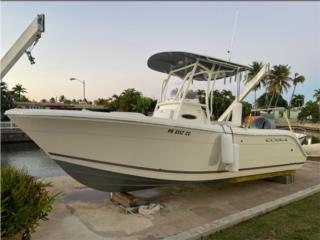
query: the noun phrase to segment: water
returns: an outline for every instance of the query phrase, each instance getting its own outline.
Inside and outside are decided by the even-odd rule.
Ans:
[[[1,157],[1,167],[12,166],[16,168],[23,168],[27,170],[31,175],[40,178],[45,177],[49,177],[66,175],[66,173],[52,160],[35,144],[31,142],[26,143],[18,143],[2,144]],[[320,132],[307,132],[308,137],[312,137],[312,143],[320,143]]]
[[[67,174],[52,160],[35,144],[32,142],[26,142],[28,143],[22,142],[24,143],[15,143],[1,144],[1,167],[10,166],[14,167],[18,169],[22,169],[23,168],[27,170],[29,174],[38,178],[46,177],[61,176]]]

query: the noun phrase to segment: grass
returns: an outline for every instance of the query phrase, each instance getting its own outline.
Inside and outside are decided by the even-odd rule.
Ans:
[[[318,193],[306,198],[290,204],[266,214],[257,217],[235,226],[216,233],[205,238],[205,240],[261,240],[320,240],[320,193]]]

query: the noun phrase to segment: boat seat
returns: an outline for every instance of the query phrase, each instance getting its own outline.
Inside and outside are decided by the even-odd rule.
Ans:
[[[274,122],[273,122],[266,118],[262,117],[258,118],[257,118],[251,123],[250,128],[259,129],[275,129],[275,125]]]

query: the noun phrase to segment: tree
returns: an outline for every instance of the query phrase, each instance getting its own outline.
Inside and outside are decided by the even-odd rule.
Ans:
[[[197,99],[198,97],[197,91],[195,91],[191,89],[189,90],[188,91],[186,95],[186,98],[189,99]]]
[[[115,94],[113,95],[112,96],[112,97],[108,99],[107,106],[111,111],[118,111],[119,109],[119,97],[121,97],[116,94]]]
[[[15,107],[14,101],[13,99],[12,92],[9,91],[5,82],[1,81],[1,113],[4,113],[5,111]],[[2,115],[1,118],[3,117]]]
[[[12,92],[14,97],[16,96],[15,100],[17,101],[21,101],[22,93],[27,93],[26,89],[20,84],[16,84],[12,89]]]
[[[228,90],[224,90],[220,91],[215,89],[213,93],[212,104],[210,98],[209,101],[209,105],[211,105],[212,113],[214,120],[217,120],[221,115],[229,106],[235,99],[235,97],[232,93],[232,92]],[[242,103],[242,115],[243,119],[246,116],[250,115],[252,107],[253,106],[249,103],[244,101]],[[204,91],[200,90],[200,93],[198,90],[198,96],[201,96],[201,98],[200,103],[204,104],[206,95]]]
[[[275,98],[271,99],[271,94],[265,93],[263,94],[257,98],[257,107],[259,108],[263,108],[269,104],[275,106],[276,99]],[[283,107],[287,108],[288,106],[288,104],[286,100],[280,95],[278,99],[277,106],[279,107]],[[269,99],[273,100],[269,103],[268,99]],[[266,96],[267,95],[269,96]]]
[[[316,97],[316,101],[319,105],[320,103],[320,88],[316,89],[313,91],[315,92],[313,96],[315,99]]]
[[[41,102],[42,103],[47,103],[47,100],[46,99],[42,99]]]
[[[230,90],[222,90],[221,92],[218,90],[214,90],[213,94],[212,103],[209,98],[209,103],[211,106],[213,117],[216,121],[222,113],[227,109],[230,104],[234,101],[235,97]]]
[[[273,106],[277,107],[278,102],[279,98],[285,90],[287,92],[290,87],[290,77],[289,79],[290,71],[290,67],[287,65],[275,65],[270,72],[269,77],[268,75],[267,87],[268,93],[272,94],[271,95],[271,98],[269,103],[268,108],[270,107],[274,97],[276,97],[275,105]]]
[[[30,101],[25,95],[21,95],[20,100],[22,102],[30,102]],[[34,98],[33,101],[35,101]]]
[[[249,69],[248,77],[245,82],[247,84],[255,77],[262,68],[264,63],[255,61],[250,65],[250,71]],[[254,106],[256,109],[256,91],[262,87],[262,83],[264,86],[265,82],[265,78],[264,78],[253,88],[254,92]]]
[[[245,117],[250,115],[251,114],[252,106],[249,102],[243,101],[242,102],[242,119],[244,120]]]
[[[109,103],[109,99],[99,98],[96,100],[94,100],[94,104],[100,106],[105,106]]]
[[[59,98],[59,102],[63,103],[66,99],[67,98],[63,95],[62,94]]]
[[[205,90],[199,90],[201,89],[197,90],[197,94],[199,101],[201,104],[205,104],[206,93]]]
[[[139,99],[138,97],[136,104],[134,104],[134,108],[133,109],[138,112],[142,113],[146,115],[148,115],[149,110],[150,112],[150,107],[152,103],[152,99],[151,99],[147,97],[140,97]]]
[[[304,105],[304,95],[298,94],[299,95],[294,95],[291,99],[291,107],[300,107]]]
[[[56,101],[57,100],[53,97],[51,97],[49,101],[51,103],[55,103]]]
[[[74,104],[79,104],[79,101],[75,99],[72,99],[71,103]]]
[[[139,98],[141,98],[142,94],[142,93],[138,91],[133,88],[129,88],[129,89],[124,90],[117,99],[118,103],[118,111],[133,112],[135,111],[135,106]]]
[[[296,88],[297,84],[301,83],[299,84],[301,84],[305,81],[305,77],[302,75],[297,74],[299,73],[295,73],[295,75],[293,79],[292,80],[293,85],[293,89],[290,101],[289,104],[291,108],[293,98]]]
[[[306,107],[303,107],[298,115],[298,120],[303,121],[309,120],[314,123],[316,123],[320,121],[320,111],[319,107],[317,103],[312,101],[308,101],[305,106]]]
[[[138,112],[145,114],[147,114],[152,111],[154,110],[156,104],[156,100],[146,97],[143,96],[142,93],[138,91],[133,88],[130,88],[125,90],[119,95],[114,94],[111,98],[107,99],[97,99],[94,104],[99,104],[103,105],[112,111]]]

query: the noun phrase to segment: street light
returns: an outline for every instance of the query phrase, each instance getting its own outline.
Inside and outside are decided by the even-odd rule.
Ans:
[[[83,84],[83,103],[85,104],[86,103],[85,92],[85,80],[81,80],[76,78],[70,78],[70,81],[78,81]]]

